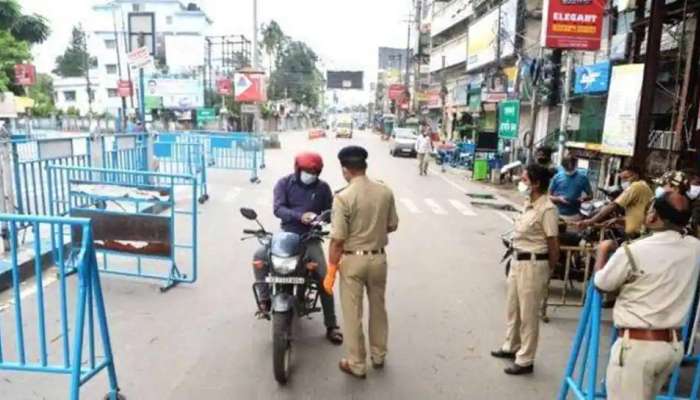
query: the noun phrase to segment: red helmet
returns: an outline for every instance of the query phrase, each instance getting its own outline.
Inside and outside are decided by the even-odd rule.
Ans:
[[[320,154],[313,152],[305,152],[298,154],[295,158],[295,171],[304,171],[315,174],[319,175],[323,169],[323,160]]]

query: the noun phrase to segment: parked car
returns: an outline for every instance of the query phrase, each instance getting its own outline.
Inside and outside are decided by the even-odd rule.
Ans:
[[[407,155],[413,157],[417,156],[415,148],[417,138],[417,134],[415,130],[407,128],[395,128],[392,134],[392,140],[390,146],[390,154],[395,157],[402,155]]]
[[[335,130],[335,138],[346,138],[351,139],[353,136],[353,123],[350,119],[349,121],[341,120],[336,123]]]
[[[327,136],[325,130],[323,129],[316,128],[314,129],[309,130],[308,134],[308,138],[311,139],[324,138]]]

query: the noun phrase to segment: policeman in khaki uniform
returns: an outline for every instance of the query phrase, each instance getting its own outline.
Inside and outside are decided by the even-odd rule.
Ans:
[[[613,320],[619,335],[611,350],[606,379],[608,400],[641,400],[654,399],[674,369],[680,364],[683,354],[683,344],[680,331],[689,313],[697,286],[700,267],[700,240],[682,233],[690,217],[688,198],[677,192],[665,192],[657,196],[646,217],[645,225],[652,235],[625,245],[614,253],[605,266],[595,274],[594,283],[602,291],[620,291],[613,310]]]
[[[515,362],[503,371],[510,375],[519,375],[532,373],[534,369],[534,359],[538,343],[539,323],[539,311],[547,289],[551,269],[555,267],[559,258],[558,227],[558,212],[556,207],[549,199],[547,194],[551,173],[546,167],[538,164],[531,164],[523,172],[519,186],[519,191],[528,197],[524,210],[515,223],[513,241],[514,252],[510,270],[507,280],[506,316],[507,320],[506,339],[501,348],[491,352],[492,357],[510,359]]]
[[[358,145],[342,148],[338,155],[344,176],[349,185],[335,195],[332,209],[329,260],[329,267],[323,287],[328,293],[332,293],[336,269],[340,270],[340,290],[345,332],[345,343],[348,356],[340,362],[339,367],[342,371],[358,378],[365,378],[367,369],[367,357],[362,322],[364,291],[366,287],[369,303],[369,332],[370,354],[373,367],[377,369],[383,367],[387,351],[388,323],[385,305],[385,294],[387,275],[387,262],[385,248],[388,242],[388,233],[395,231],[399,225],[393,193],[386,185],[368,179],[366,174],[368,152]]]

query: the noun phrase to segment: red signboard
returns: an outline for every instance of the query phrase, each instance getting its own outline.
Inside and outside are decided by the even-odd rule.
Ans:
[[[233,94],[233,84],[231,80],[226,78],[221,78],[223,79],[218,79],[216,82],[217,93],[224,96],[229,96]]]
[[[133,91],[133,86],[131,81],[127,80],[118,80],[117,85],[117,90],[119,97],[129,97],[132,95]]]
[[[601,41],[603,16],[606,0],[544,0],[544,29],[542,39],[544,47],[562,49],[593,50],[599,50]]]
[[[254,71],[243,71],[234,74],[233,86],[234,86],[235,101],[240,102],[259,102],[266,101],[265,80],[264,72]]]
[[[25,86],[30,86],[36,84],[36,71],[34,65],[28,64],[16,64],[14,68],[15,76],[15,80],[18,85]]]
[[[396,100],[400,99],[403,95],[405,91],[405,86],[401,84],[393,84],[389,86],[388,91],[388,98],[391,100]]]

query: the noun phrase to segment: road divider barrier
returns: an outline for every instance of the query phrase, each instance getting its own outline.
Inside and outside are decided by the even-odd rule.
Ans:
[[[117,381],[104,302],[92,239],[93,233],[90,221],[84,218],[72,218],[0,214],[0,224],[8,231],[9,251],[8,258],[11,269],[10,299],[6,304],[0,304],[0,370],[41,373],[63,374],[71,376],[69,388],[64,398],[75,400],[80,399],[80,387],[102,371],[107,372],[109,388],[105,399],[114,400],[121,399]],[[20,267],[24,262],[34,266],[35,280],[26,286],[22,285]],[[20,246],[18,236],[22,227],[30,227],[32,245],[28,251]],[[76,240],[72,245],[72,252],[68,252],[62,240],[48,240],[73,235]],[[42,255],[50,253],[56,272],[45,270]],[[69,282],[69,270],[74,272],[78,283]],[[56,285],[45,285],[46,279],[57,279]],[[24,294],[31,290],[36,295],[29,297]],[[31,388],[27,387],[26,397],[30,397]]]
[[[200,143],[179,143],[175,141],[166,140],[154,142],[154,156],[157,163],[157,171],[162,173],[194,176],[197,178],[200,194],[198,201],[202,204],[208,200],[209,196],[207,186],[207,164],[205,150],[205,145]],[[178,181],[178,184],[189,185],[189,180]]]

